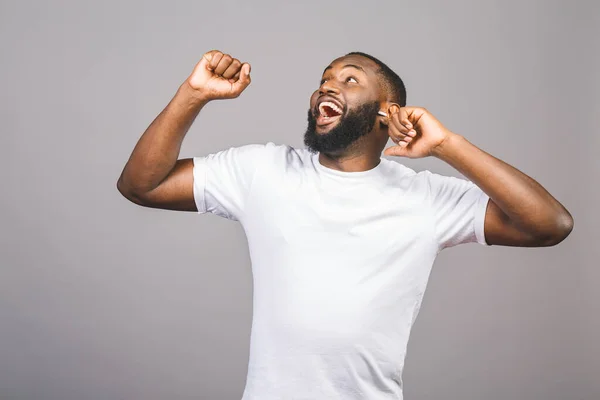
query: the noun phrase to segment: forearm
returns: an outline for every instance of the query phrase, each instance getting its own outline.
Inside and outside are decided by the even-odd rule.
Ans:
[[[511,220],[518,227],[524,231],[541,237],[559,232],[570,231],[572,224],[572,217],[563,205],[556,200],[548,191],[533,179],[510,165],[478,148],[461,135],[451,134],[444,142],[433,151],[432,155],[448,163],[483,190]]]
[[[117,185],[120,191],[134,195],[141,195],[149,192],[155,188],[164,180],[174,167],[179,155],[183,140],[190,127],[200,111],[208,101],[204,100],[198,93],[191,88],[186,81],[179,88],[172,100],[154,120],[140,138],[122,172]]]

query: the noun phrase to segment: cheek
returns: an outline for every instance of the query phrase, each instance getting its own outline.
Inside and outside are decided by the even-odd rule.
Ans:
[[[314,92],[313,93],[310,98],[310,108],[312,109],[316,103],[316,100],[318,96],[318,90]]]
[[[354,90],[350,90],[346,91],[345,96],[348,106],[352,106],[352,108],[363,105],[363,104],[370,103],[378,99],[373,93],[365,90],[359,90],[358,88]]]

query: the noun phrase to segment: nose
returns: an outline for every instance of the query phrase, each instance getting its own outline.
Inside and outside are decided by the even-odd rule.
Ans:
[[[323,83],[319,88],[319,93],[320,95],[325,94],[337,94],[339,93],[339,89],[333,84],[331,80],[328,80]]]

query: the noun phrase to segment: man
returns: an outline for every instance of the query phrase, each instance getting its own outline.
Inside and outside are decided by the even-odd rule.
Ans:
[[[442,249],[464,243],[513,246],[554,246],[569,236],[574,222],[568,211],[533,179],[473,145],[463,137],[447,129],[423,107],[406,107],[406,92],[401,79],[381,61],[362,53],[352,53],[334,60],[323,72],[321,84],[311,97],[304,150],[274,143],[241,145],[206,156],[177,160],[183,138],[202,107],[211,100],[235,98],[250,84],[250,65],[218,51],[209,51],[203,57],[169,103],[140,138],[118,181],[118,189],[126,198],[142,206],[214,214],[242,223],[247,236],[253,269],[254,299],[248,375],[243,400],[296,399],[402,399],[402,372],[410,330],[416,318],[434,260]],[[470,180],[444,176],[426,171],[417,173],[397,162],[380,158],[389,137],[396,145],[385,149],[384,155],[414,158],[434,156],[450,164]]]

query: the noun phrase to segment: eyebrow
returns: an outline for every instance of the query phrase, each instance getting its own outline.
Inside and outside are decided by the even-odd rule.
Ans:
[[[357,69],[365,73],[366,73],[363,68],[357,65],[351,64],[347,64],[342,67],[342,68],[346,68],[349,67]],[[327,67],[326,67],[324,71],[323,72],[324,75],[327,70],[332,69],[332,67],[331,65]]]

